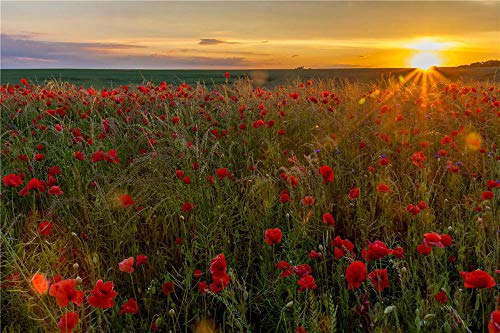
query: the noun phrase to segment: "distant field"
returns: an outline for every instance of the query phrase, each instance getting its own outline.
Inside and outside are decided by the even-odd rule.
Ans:
[[[165,81],[169,83],[178,83],[185,82],[191,84],[198,82],[209,84],[213,83],[218,84],[224,83],[226,79],[223,74],[227,71],[219,70],[123,70],[89,69],[1,69],[1,83],[18,83],[21,78],[26,78],[30,81],[41,84],[46,81],[57,80],[67,81],[79,86],[93,86],[98,88],[122,85],[140,84],[145,80],[157,83]],[[345,69],[264,70],[230,71],[231,75],[230,81],[240,77],[251,77],[259,86],[272,87],[297,80],[320,79],[333,79],[341,81],[346,80],[353,82],[364,82],[392,77],[406,76],[413,69],[402,69],[394,68],[390,69],[372,68],[347,68]],[[494,67],[486,68],[439,68],[438,70],[442,75],[451,80],[476,81],[500,81],[500,76],[496,75],[498,68]]]

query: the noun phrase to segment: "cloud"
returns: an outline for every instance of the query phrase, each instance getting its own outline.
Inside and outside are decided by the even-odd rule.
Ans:
[[[176,49],[165,52],[168,54],[189,53],[210,54],[225,54],[240,55],[261,56],[269,56],[272,54],[266,53],[261,53],[249,51],[231,51],[225,50],[221,51],[217,50],[204,50],[189,48],[185,48],[187,49]]]
[[[200,39],[199,43],[197,44],[202,45],[211,45],[228,44],[241,44],[238,42],[233,42],[216,39],[210,38],[206,39]]]
[[[243,56],[244,52],[240,55],[220,57],[176,54],[145,54],[125,55],[121,52],[113,51],[141,48],[148,49],[141,46],[113,43],[86,43],[42,41],[19,38],[15,35],[0,34],[1,46],[2,68],[127,68],[149,68],[153,69],[184,68],[227,68],[252,67],[259,66],[258,62],[254,63]]]
[[[126,44],[112,43],[97,43],[65,42],[41,41],[31,39],[32,35],[18,35],[0,34],[1,46],[1,57],[19,57],[42,58],[46,58],[49,56],[76,56],[96,51],[105,52],[110,52],[118,50],[144,48],[143,46]]]
[[[290,57],[293,58],[300,56],[296,54],[295,54]]]

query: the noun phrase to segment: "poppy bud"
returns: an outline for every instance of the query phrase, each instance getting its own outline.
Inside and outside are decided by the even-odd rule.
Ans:
[[[79,264],[78,263],[74,263],[73,265],[73,269],[78,270],[79,268]]]

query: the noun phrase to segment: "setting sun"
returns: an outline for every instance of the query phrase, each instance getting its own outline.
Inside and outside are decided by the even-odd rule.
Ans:
[[[432,53],[424,52],[426,53],[418,53],[411,61],[411,67],[417,68],[421,69],[426,70],[434,66],[436,66],[440,65],[440,60],[438,56]]]

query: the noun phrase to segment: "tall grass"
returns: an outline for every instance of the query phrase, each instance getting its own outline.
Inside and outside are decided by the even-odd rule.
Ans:
[[[268,90],[256,89],[250,81],[244,80],[210,89],[203,85],[157,86],[145,82],[143,92],[136,87],[108,90],[81,89],[60,81],[38,86],[3,86],[1,93],[2,175],[24,173],[23,186],[1,188],[2,248],[2,330],[6,332],[54,331],[62,314],[73,309],[80,317],[76,332],[114,332],[149,331],[153,322],[161,331],[184,332],[295,332],[300,325],[309,332],[449,332],[486,331],[491,312],[497,307],[498,289],[466,289],[459,272],[481,269],[494,276],[500,261],[498,190],[492,200],[480,199],[487,180],[499,178],[499,91],[486,83],[438,82],[423,92],[421,84],[388,81],[368,84],[329,81],[295,82]],[[113,281],[118,294],[114,307],[102,311],[87,304],[60,309],[51,295],[36,295],[29,283],[35,272],[43,272],[47,277],[82,278],[77,288],[88,295],[98,279]],[[369,271],[386,267],[391,287],[379,293],[367,279],[358,290],[348,290],[344,272],[352,260],[365,261]],[[200,294],[193,271],[202,270],[202,280],[210,283],[209,261],[221,252],[226,256],[230,285],[220,293]],[[63,173],[55,177],[64,194],[55,196],[33,191],[23,198],[17,193],[33,177],[48,180],[48,168],[57,165]],[[299,292],[298,275],[280,279],[280,271],[274,266],[280,261],[311,266],[317,289]],[[368,263],[361,256],[362,249],[375,240],[384,241],[389,248],[404,247],[405,257],[388,256]],[[423,257],[416,249],[427,232],[451,235],[454,244]],[[336,261],[331,243],[337,235],[354,243],[356,259],[348,256]],[[120,260],[141,254],[148,255],[148,262],[129,274],[118,270]],[[92,162],[93,152],[116,150],[120,163]],[[270,246],[264,240],[264,230],[279,227],[284,234],[281,243]],[[131,297],[139,304],[139,313],[120,315],[120,307]],[[335,181],[325,184],[317,168],[329,164],[335,173]],[[46,219],[55,225],[50,236],[40,235],[37,224]],[[423,200],[429,207],[413,217],[405,207]],[[465,141],[470,132],[481,134],[480,150]],[[129,193],[136,205],[122,209],[118,197]],[[421,168],[412,163],[412,155],[421,150],[426,157]],[[163,294],[161,284],[173,281],[176,290],[170,295]],[[225,167],[235,176],[219,179],[216,169]],[[331,211],[336,226],[324,224],[322,214]],[[441,305],[433,296],[443,289],[449,300]],[[44,160],[34,161],[38,143],[43,145]],[[391,193],[377,193],[377,185],[382,182],[390,186]],[[360,189],[359,197],[353,200],[347,195],[354,185]],[[178,169],[191,178],[188,185],[175,175]],[[282,190],[288,191],[292,202],[279,202]],[[312,207],[301,204],[305,195],[315,198]],[[190,212],[181,211],[185,201],[195,205]],[[320,253],[319,259],[307,258],[311,249]],[[294,187],[281,174],[298,178]],[[74,158],[75,150],[85,154],[84,162]],[[391,160],[388,166],[379,165],[382,155]],[[265,121],[263,127],[252,127],[259,118]],[[442,137],[451,136],[453,143],[443,144]],[[51,116],[47,110],[67,109]],[[17,156],[27,154],[27,163]],[[80,143],[74,129],[81,131]],[[105,118],[110,128],[102,129]]]

